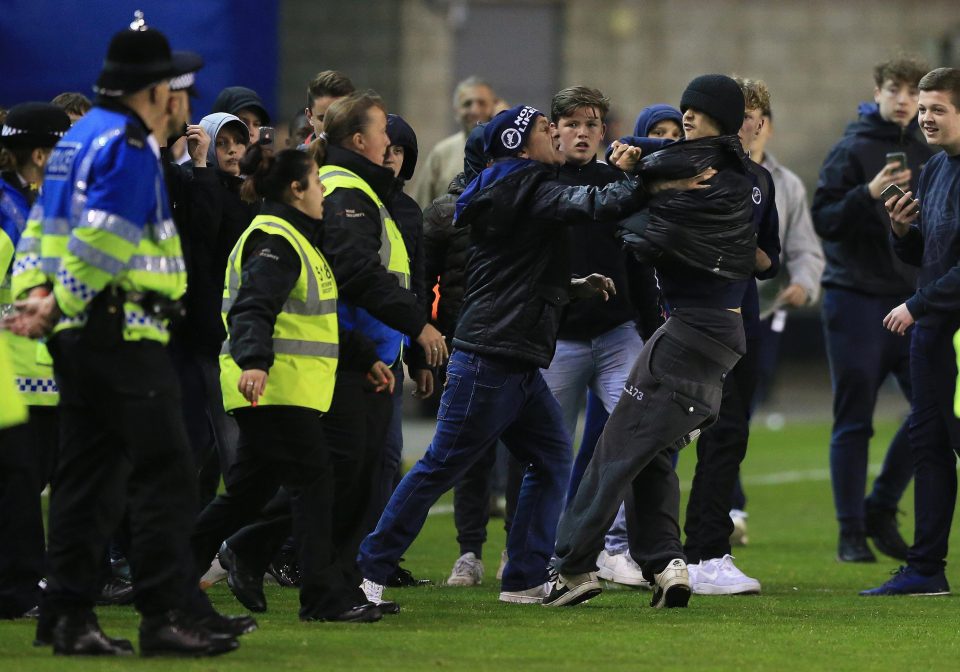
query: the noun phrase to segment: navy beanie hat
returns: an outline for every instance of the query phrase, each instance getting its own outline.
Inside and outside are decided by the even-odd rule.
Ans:
[[[517,105],[496,115],[486,126],[484,130],[484,152],[495,159],[516,156],[523,149],[530,134],[534,128],[534,120],[544,114],[532,106],[524,105]]]
[[[680,126],[682,131],[682,115],[680,111],[670,105],[664,104],[654,104],[643,109],[637,117],[634,129],[634,136],[647,137],[654,126],[660,122],[666,120],[671,120],[675,122]]]
[[[404,180],[410,180],[414,173],[418,158],[418,146],[416,134],[410,125],[401,117],[395,114],[387,114],[387,132],[391,145],[398,145],[404,147],[404,158],[399,177]]]
[[[732,78],[721,74],[712,74],[696,77],[688,85],[681,98],[680,108],[683,113],[690,107],[707,114],[719,124],[721,132],[726,135],[737,134],[743,123],[745,103],[741,88]]]
[[[486,168],[487,159],[484,153],[484,131],[489,122],[485,122],[479,124],[473,128],[467,138],[465,145],[465,149],[464,166],[463,170],[467,182],[471,181],[481,172]]]

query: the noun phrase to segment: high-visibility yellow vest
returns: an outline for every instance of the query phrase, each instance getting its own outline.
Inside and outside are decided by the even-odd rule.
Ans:
[[[958,366],[958,370],[960,370],[960,330],[958,330],[953,337],[953,343],[956,355]],[[960,380],[958,380],[958,385],[955,392],[954,405],[954,411],[956,416],[960,417]]]
[[[0,429],[6,428],[26,422],[28,418],[28,414],[26,404],[14,386],[14,374],[5,340],[0,339]]]
[[[355,173],[343,167],[332,165],[320,167],[319,176],[328,197],[336,188],[352,188],[360,190],[371,199],[378,208],[381,221],[381,245],[379,251],[381,264],[389,273],[397,278],[401,288],[410,289],[410,263],[408,253],[398,226],[379,197],[369,184]]]
[[[229,334],[220,353],[220,379],[225,409],[229,411],[250,405],[237,388],[241,370],[229,352],[230,338],[227,314],[237,298],[241,283],[243,248],[251,232],[260,231],[284,237],[301,256],[301,271],[295,286],[286,300],[275,322],[273,337],[274,362],[269,371],[269,378],[265,393],[258,401],[258,405],[280,405],[304,407],[326,412],[332,401],[338,358],[337,286],[332,271],[322,254],[290,223],[278,217],[260,215],[255,218],[236,244],[230,256],[227,268],[221,313]]]

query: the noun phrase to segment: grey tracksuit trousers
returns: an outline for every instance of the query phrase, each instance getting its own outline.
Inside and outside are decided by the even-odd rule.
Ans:
[[[559,523],[554,565],[563,575],[595,571],[597,554],[604,548],[604,534],[609,528],[622,501],[626,500],[630,550],[648,578],[661,571],[672,558],[684,558],[679,525],[679,482],[672,463],[673,444],[693,430],[711,425],[716,419],[721,401],[723,381],[745,350],[741,315],[724,309],[690,308],[675,311],[665,324],[647,341],[630,374],[622,395],[606,425],[574,499],[568,503]]]

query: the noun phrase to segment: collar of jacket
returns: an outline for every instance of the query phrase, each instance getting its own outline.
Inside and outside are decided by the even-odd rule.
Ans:
[[[280,218],[290,223],[313,244],[317,246],[319,242],[319,232],[322,225],[322,220],[315,219],[287,204],[275,201],[265,200],[260,214]]]
[[[340,166],[355,173],[369,185],[384,203],[389,200],[390,194],[395,184],[396,179],[392,170],[376,164],[358,153],[332,144],[327,149],[325,164]]]
[[[153,132],[139,114],[118,100],[106,97],[97,97],[95,104],[96,106],[104,109],[124,114],[137,122],[142,128],[147,136]]]

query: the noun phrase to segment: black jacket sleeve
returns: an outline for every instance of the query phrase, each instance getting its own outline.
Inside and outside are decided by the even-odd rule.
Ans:
[[[227,328],[229,336],[230,354],[242,370],[253,369],[269,370],[274,360],[272,347],[274,326],[284,303],[295,286],[301,271],[301,258],[286,239],[281,236],[255,232],[247,238],[243,253],[241,272],[241,283],[236,300],[227,314]]]
[[[452,223],[451,218],[445,217],[439,204],[435,200],[424,212],[424,235],[423,239],[424,259],[424,280],[426,291],[430,292],[432,296],[427,297],[426,307],[428,319],[430,317],[433,300],[433,288],[437,285],[439,277],[444,269],[450,241]]]
[[[338,368],[354,371],[367,372],[379,359],[376,349],[376,344],[360,332],[353,330],[345,330],[341,328],[339,332],[339,357]]]
[[[764,211],[758,225],[758,232],[757,245],[769,258],[771,262],[771,267],[765,271],[755,273],[756,278],[763,280],[775,277],[780,270],[781,245],[779,234],[779,219],[775,199],[775,187],[772,179],[768,179],[769,190]]]
[[[642,339],[647,340],[664,322],[663,309],[659,284],[653,267],[640,262],[631,254],[627,254],[625,259],[626,275],[630,301],[637,315],[637,327]]]
[[[412,240],[412,249],[408,250],[410,257],[411,281],[411,289],[416,297],[419,314],[429,320],[429,307],[432,296],[432,286],[428,291],[425,275],[424,240],[424,228],[422,212],[418,219],[415,235]],[[415,370],[429,368],[426,363],[426,354],[421,346],[415,342],[411,342],[410,346],[405,351],[405,362],[410,370]],[[426,296],[430,291],[430,297]]]
[[[596,221],[616,221],[642,208],[649,197],[637,180],[627,178],[607,185],[601,188],[590,186],[566,186],[553,181],[541,182],[529,204],[530,218],[551,220],[564,224],[585,220]]]
[[[898,237],[891,232],[891,241],[893,249],[898,258],[905,263],[918,267],[922,266],[922,260],[924,248],[924,244],[923,237],[918,226],[914,224],[903,237]]]
[[[854,154],[845,145],[841,144],[834,147],[828,155],[822,167],[812,206],[812,216],[816,232],[824,240],[835,241],[862,235],[861,224],[865,218],[870,218],[869,212],[875,205],[866,185],[868,180]]]
[[[381,223],[376,205],[359,190],[339,187],[326,198],[323,233],[321,248],[332,267],[341,297],[366,310],[378,320],[414,338],[418,336],[427,322],[426,316],[418,310],[418,299],[412,292],[402,288],[381,264],[379,256]]]
[[[223,217],[223,201],[224,189],[219,180],[216,169],[205,167],[193,169],[193,179],[190,183],[188,191],[188,205],[190,214],[189,223],[192,236],[202,239],[209,249],[214,249],[218,238],[221,221]]]

